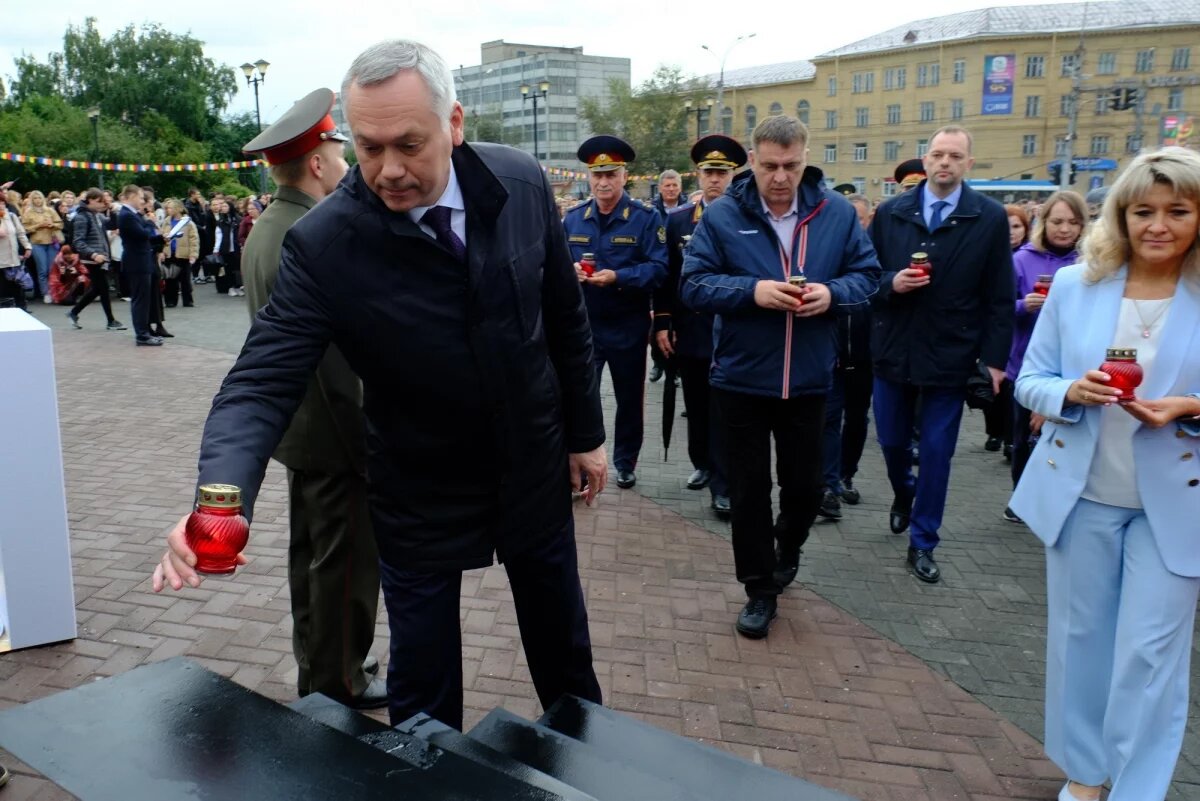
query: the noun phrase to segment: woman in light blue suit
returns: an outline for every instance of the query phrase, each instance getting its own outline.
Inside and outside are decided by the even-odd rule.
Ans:
[[[1083,246],[1085,263],[1060,270],[1034,331],[1016,387],[1017,401],[1048,419],[1010,505],[1047,546],[1048,611],[1045,749],[1069,778],[1058,799],[1098,799],[1103,783],[1112,781],[1110,801],[1151,801],[1166,796],[1187,721],[1189,661],[1200,577],[1200,255],[1200,154],[1174,147],[1136,157],[1113,187],[1099,220]],[[1111,347],[1135,348],[1146,375],[1135,400],[1123,399],[1098,367]]]

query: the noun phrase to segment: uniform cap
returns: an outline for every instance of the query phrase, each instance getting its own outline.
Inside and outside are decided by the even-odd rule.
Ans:
[[[833,191],[844,196],[848,196],[857,193],[857,188],[854,184],[848,183],[843,183],[837,185],[832,188]]]
[[[713,169],[734,170],[747,163],[747,153],[740,143],[730,137],[720,134],[713,134],[700,138],[691,149],[691,159],[699,169]]]
[[[270,164],[281,164],[304,155],[325,141],[345,142],[349,139],[339,132],[330,114],[335,100],[334,93],[325,87],[313,91],[298,101],[274,123],[243,147],[243,153],[261,153]]]
[[[922,159],[914,158],[903,162],[897,166],[894,172],[894,178],[896,182],[908,188],[917,184],[926,178],[925,169]]]
[[[577,152],[578,158],[587,165],[589,170],[593,172],[604,172],[616,170],[635,160],[635,151],[627,142],[615,136],[609,135],[595,135],[584,141],[580,146]]]

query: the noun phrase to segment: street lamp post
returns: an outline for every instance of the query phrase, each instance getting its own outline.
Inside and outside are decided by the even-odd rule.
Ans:
[[[86,112],[91,124],[93,136],[93,144],[92,159],[94,163],[99,161],[98,121],[101,111],[99,106],[91,106]],[[98,172],[98,185],[100,189],[104,189],[104,178],[103,171],[101,168]]]
[[[547,97],[550,84],[548,80],[543,79],[539,83],[536,91],[533,92],[529,84],[523,83],[519,86],[523,104],[528,99],[532,99],[533,105],[533,147],[535,159],[540,161],[539,155],[538,138],[538,97],[545,99]]]
[[[703,135],[702,126],[702,113],[707,110],[709,117],[710,132],[711,130],[711,118],[714,105],[714,99],[710,97],[705,99],[703,107],[697,105],[694,109],[697,119],[697,140]],[[689,98],[684,103],[686,116],[690,116],[693,111],[693,100]]]
[[[252,85],[254,89],[257,130],[262,133],[262,126],[259,99],[259,84],[265,82],[265,74],[270,64],[262,58],[254,63],[244,63],[241,67],[248,85]],[[266,193],[267,189],[266,171],[260,160],[259,167],[259,181],[260,195]]]
[[[735,46],[740,43],[756,36],[756,33],[751,33],[738,36],[726,49],[724,53],[719,59],[720,65],[719,76],[717,85],[716,106],[716,114],[718,119],[723,121],[722,113],[723,109],[723,92],[725,63],[730,53]],[[716,53],[707,45],[701,45],[702,49],[706,50],[716,58]]]

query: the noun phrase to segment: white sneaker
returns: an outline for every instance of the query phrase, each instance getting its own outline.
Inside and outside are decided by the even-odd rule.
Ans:
[[[227,291],[228,296],[235,297],[237,296],[237,291],[235,288],[231,288]]]
[[[52,299],[50,295],[46,294],[43,299],[43,303],[48,305],[52,303]]]

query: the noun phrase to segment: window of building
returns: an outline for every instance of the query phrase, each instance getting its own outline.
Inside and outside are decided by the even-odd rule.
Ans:
[[[1028,79],[1045,78],[1045,57],[1042,55],[1031,55],[1026,57],[1025,77]]]
[[[893,197],[896,195],[898,187],[897,183],[889,180],[882,185],[882,196],[886,198]]]
[[[1170,88],[1168,95],[1167,111],[1179,111],[1183,110],[1183,98],[1184,90],[1181,88]]]
[[[832,76],[828,78],[828,96],[836,96],[837,92],[837,80],[836,76]]]
[[[884,90],[901,90],[905,88],[906,84],[906,67],[896,67],[886,69],[884,73]]]
[[[829,110],[825,112],[826,121],[825,126],[829,131],[837,128],[837,110]]]
[[[961,120],[964,115],[964,101],[961,99],[952,99],[950,102],[950,118],[953,120]]]
[[[797,117],[803,124],[808,125],[810,117],[810,103],[806,100],[800,100],[797,104]]]
[[[745,108],[745,116],[746,134],[747,136],[751,135],[757,123],[757,111],[755,105],[747,105]]]
[[[824,147],[824,163],[836,163],[837,159],[837,148],[836,144],[826,144]]]
[[[901,104],[889,104],[886,109],[887,117],[887,123],[890,125],[900,124],[901,120]]]
[[[953,83],[962,83],[965,81],[966,65],[965,59],[956,59],[953,64]]]
[[[917,142],[916,152],[915,156],[918,158],[922,158],[928,151],[928,139],[918,139]]]
[[[919,104],[919,118],[921,122],[932,122],[935,118],[935,103],[932,101],[924,101]]]
[[[1110,109],[1110,102],[1112,102],[1114,95],[1108,91],[1100,91],[1096,93],[1095,106],[1095,115],[1105,115],[1109,113]],[[1121,89],[1117,89],[1114,93],[1119,97]]]
[[[1128,154],[1135,154],[1139,153],[1142,147],[1142,137],[1136,133],[1126,134],[1125,152]]]
[[[1062,55],[1061,70],[1062,77],[1073,77],[1077,73],[1080,60],[1079,55],[1075,53]]]
[[[921,64],[917,66],[917,79],[916,83],[917,87],[924,87],[927,85],[928,77],[928,64]]]
[[[1034,134],[1023,135],[1022,144],[1022,156],[1034,156],[1037,152],[1037,136]]]
[[[1025,117],[1037,117],[1041,116],[1041,97],[1038,95],[1026,95]]]
[[[1060,97],[1060,115],[1066,117],[1072,114],[1074,106],[1072,95],[1067,94]]]
[[[733,130],[734,111],[732,107],[724,106],[721,112],[721,133],[728,136],[732,136]]]
[[[884,141],[884,160],[888,163],[892,163],[899,160],[900,148],[901,143],[897,141]]]
[[[859,107],[855,109],[855,123],[856,127],[867,127],[869,124],[869,107]]]
[[[1180,47],[1174,49],[1172,58],[1171,67],[1171,71],[1184,71],[1190,68],[1190,47]]]
[[[770,116],[779,116],[783,114],[783,109],[782,105],[778,102],[773,102],[770,107]]]
[[[1091,139],[1091,148],[1090,153],[1094,156],[1106,155],[1109,151],[1109,143],[1110,137],[1107,135],[1094,135]]]
[[[1057,136],[1055,139],[1055,157],[1064,157],[1067,155],[1068,145],[1068,139],[1064,136]]]
[[[701,136],[706,135],[712,132],[711,127],[711,122],[712,108],[697,108],[697,126]]]
[[[852,177],[851,182],[855,187],[855,192],[861,194],[865,193],[866,187],[866,177]]]
[[[1099,54],[1097,68],[1097,74],[1106,75],[1111,75],[1116,74],[1117,70],[1116,61],[1117,63],[1117,56],[1116,52],[1105,52]]]
[[[868,155],[868,147],[867,143],[855,143],[854,148],[854,162],[863,162],[867,161]]]
[[[1135,63],[1135,73],[1142,73],[1152,72],[1154,69],[1154,62],[1155,48],[1149,48],[1137,51]]]
[[[862,93],[864,91],[863,86],[865,73],[860,72],[852,73],[852,94]]]
[[[940,84],[940,63],[933,63],[929,65],[929,86],[936,86]]]

